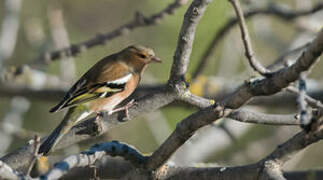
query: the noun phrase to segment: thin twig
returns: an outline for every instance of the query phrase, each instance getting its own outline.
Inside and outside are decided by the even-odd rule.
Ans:
[[[317,108],[323,111],[323,106],[322,102],[311,97],[306,94],[304,95],[305,99],[310,106],[314,108]],[[299,94],[299,90],[296,88],[292,86],[290,86],[286,88],[287,91],[297,94]]]
[[[229,0],[229,1],[232,5],[236,13],[237,17],[239,20],[239,26],[241,31],[242,39],[245,49],[245,54],[248,60],[251,67],[260,74],[264,76],[266,76],[270,74],[271,72],[259,63],[255,56],[254,50],[253,50],[246,23],[244,17],[243,12],[240,5],[239,0]]]
[[[248,123],[262,124],[273,125],[300,125],[298,115],[296,114],[290,114],[286,115],[278,114],[266,114],[258,112],[249,111],[249,110],[240,109],[232,112],[226,117],[237,121]]]
[[[33,61],[33,64],[44,63],[48,63],[52,61],[57,60],[63,57],[75,56],[84,51],[91,48],[101,45],[105,45],[109,41],[117,37],[124,35],[137,28],[142,27],[154,25],[158,23],[167,15],[173,14],[175,10],[182,6],[182,5],[186,4],[187,0],[175,0],[175,1],[159,12],[148,17],[145,16],[139,12],[136,13],[133,20],[123,25],[108,33],[100,34],[93,38],[77,44],[72,45],[69,47],[61,49],[46,53],[42,55],[37,59]]]
[[[305,10],[293,11],[279,7],[276,5],[271,5],[267,7],[263,8],[255,9],[244,13],[244,18],[249,19],[257,15],[270,15],[275,16],[280,19],[283,20],[290,22],[292,20],[299,17],[313,14],[318,11],[320,11],[323,7],[323,3],[318,3],[310,9]],[[225,36],[229,31],[232,28],[238,23],[238,19],[235,17],[233,17],[229,20],[228,20],[226,24],[222,26],[219,31],[216,32],[211,42],[208,46],[201,57],[198,64],[193,72],[192,77],[192,79],[194,79],[200,74],[204,71],[205,67],[207,67],[207,63],[211,58],[218,46],[220,42]]]
[[[39,156],[38,153],[40,145],[40,137],[37,135],[36,134],[33,140],[33,146],[34,144],[33,157],[34,155],[33,159],[31,161],[27,171],[26,175],[29,176],[31,172],[33,167]]]
[[[299,89],[298,97],[297,99],[300,116],[300,122],[301,128],[302,128],[308,131],[309,130],[309,126],[311,123],[311,117],[309,113],[308,114],[307,106],[306,97],[305,99],[306,93],[306,89],[307,91],[305,77],[306,76],[304,72],[301,72],[299,76],[298,91]]]

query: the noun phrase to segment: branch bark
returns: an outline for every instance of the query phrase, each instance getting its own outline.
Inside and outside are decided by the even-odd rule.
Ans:
[[[164,9],[159,12],[152,15],[148,17],[143,16],[141,13],[137,12],[134,19],[127,23],[108,33],[104,34],[100,34],[93,38],[73,45],[69,47],[46,53],[38,58],[39,59],[34,60],[35,63],[39,63],[43,62],[48,63],[52,61],[57,60],[63,57],[75,56],[84,51],[85,50],[95,47],[99,45],[104,45],[108,41],[125,34],[137,28],[142,27],[154,25],[158,23],[162,19],[166,16],[165,15],[173,14],[175,10],[187,3],[187,0],[176,0],[170,4]]]
[[[227,115],[233,110],[229,109],[237,109],[247,102],[255,96],[270,95],[278,92],[289,85],[292,82],[298,79],[298,74],[307,70],[317,61],[323,50],[323,31],[322,29],[306,51],[297,59],[296,63],[289,67],[284,68],[272,74],[270,78],[259,79],[245,84],[240,87],[226,98],[216,104],[216,106],[211,106],[201,110],[191,115],[180,122],[173,133],[168,138],[152,155],[148,160],[146,166],[150,170],[155,170],[165,163],[173,153],[193,135],[196,130],[217,120],[218,119]]]
[[[235,11],[237,16],[242,38],[245,50],[245,56],[247,57],[249,64],[255,71],[264,76],[266,76],[270,74],[270,71],[263,66],[262,65],[256,58],[255,55],[251,42],[249,35],[249,34],[242,9],[240,5],[240,4],[239,0],[229,0],[229,1],[232,5]]]
[[[305,10],[293,11],[281,8],[282,7],[274,6],[270,6],[263,8],[256,9],[245,12],[244,15],[245,19],[247,20],[257,15],[263,15],[274,16],[282,20],[284,20],[288,22],[295,19],[299,17],[310,15],[315,13],[323,9],[323,3],[317,3],[313,8]],[[195,79],[198,75],[202,73],[207,65],[207,64],[211,57],[214,53],[217,48],[219,43],[234,26],[238,23],[238,19],[236,17],[232,17],[227,23],[220,28],[220,30],[215,33],[211,42],[206,49],[202,55],[199,61],[199,63],[193,72],[192,77],[192,79]]]
[[[190,57],[192,51],[193,43],[195,35],[196,28],[205,11],[207,6],[213,0],[194,0],[186,12],[184,18],[179,35],[178,39],[177,46],[174,57],[172,66],[169,80],[169,84],[174,84],[179,81],[183,81],[184,78],[185,80],[185,75],[189,63]]]
[[[103,120],[97,121],[96,118],[91,118],[78,125],[73,127],[69,133],[65,136],[53,150],[57,150],[90,138],[96,137],[106,132],[110,129],[127,121],[124,120],[125,116],[123,113],[116,113],[108,117],[105,117]],[[176,96],[173,92],[166,89],[160,89],[158,92],[152,93],[145,96],[137,100],[137,104],[133,106],[129,109],[129,120],[131,120],[143,113],[152,111],[160,108],[174,101]],[[27,145],[23,147],[6,155],[0,159],[6,163],[12,168],[20,171],[25,172],[28,165],[33,156],[33,149],[32,145]]]

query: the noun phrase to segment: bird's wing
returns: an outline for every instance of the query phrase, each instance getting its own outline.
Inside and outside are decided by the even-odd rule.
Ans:
[[[83,76],[68,92],[65,96],[63,100],[56,106],[49,111],[52,112],[56,112],[64,108],[73,106],[88,102],[95,99],[100,98],[104,98],[109,97],[116,93],[123,91],[125,87],[127,82],[130,80],[133,75],[131,72],[127,72],[115,77],[113,80],[108,80],[104,82],[87,82],[87,80],[86,76]]]
[[[88,102],[95,99],[100,98],[105,98],[111,96],[116,93],[121,91],[124,90],[126,83],[131,79],[132,75],[133,74],[129,73],[128,74],[120,78],[116,79],[112,81],[98,83],[94,83],[90,85],[86,84],[86,79],[82,79],[77,82],[69,91],[65,96],[63,100],[56,106],[49,111],[51,112],[56,112],[64,108],[69,107]]]

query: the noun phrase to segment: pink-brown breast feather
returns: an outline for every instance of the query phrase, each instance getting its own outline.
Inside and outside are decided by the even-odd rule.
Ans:
[[[115,94],[107,98],[101,98],[94,100],[89,103],[89,108],[93,111],[97,112],[102,111],[111,111],[120,103],[130,95],[132,94],[132,93],[136,88],[139,83],[140,79],[138,75],[137,74],[133,74],[133,75],[130,79],[126,85],[124,90],[121,92]]]

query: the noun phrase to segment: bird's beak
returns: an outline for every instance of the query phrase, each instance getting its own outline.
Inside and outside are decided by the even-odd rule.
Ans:
[[[152,62],[157,63],[161,63],[163,61],[159,60],[161,59],[155,56],[152,56],[151,59]]]

